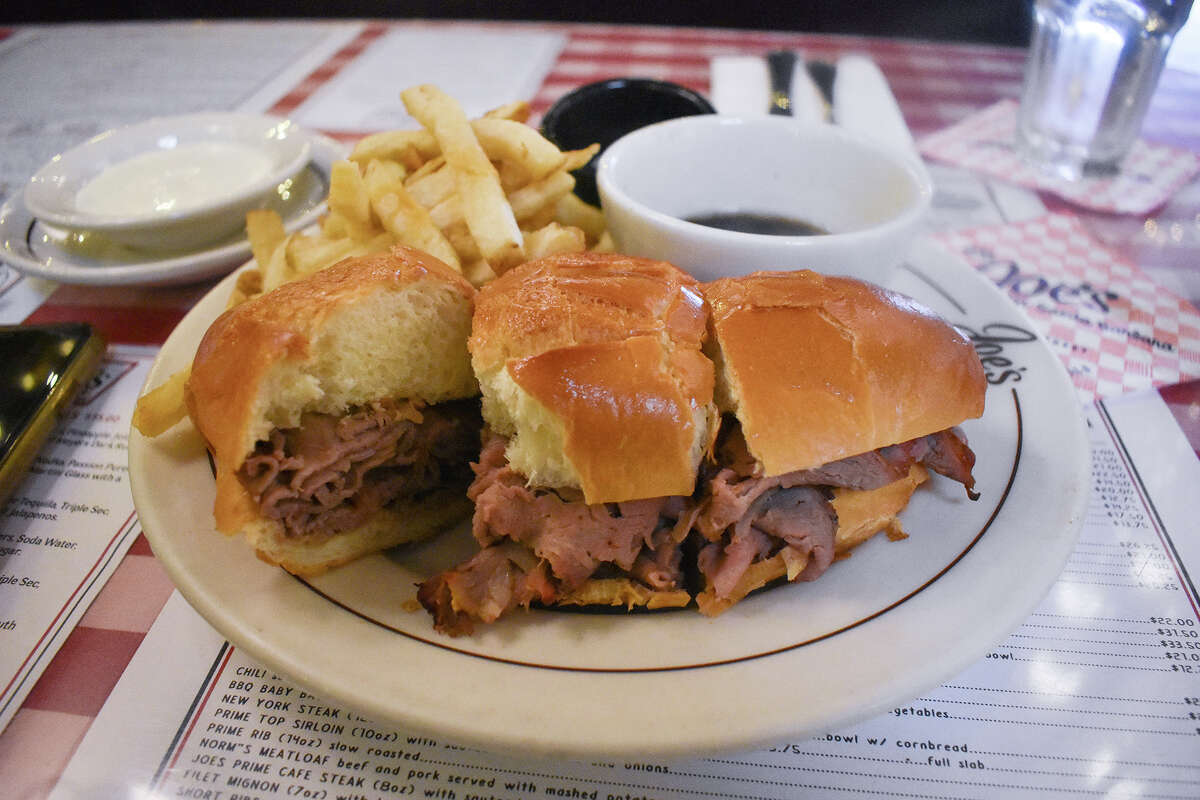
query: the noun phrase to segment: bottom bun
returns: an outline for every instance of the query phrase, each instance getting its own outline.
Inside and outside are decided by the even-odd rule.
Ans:
[[[905,538],[897,515],[906,507],[914,491],[929,478],[929,472],[919,463],[911,467],[908,475],[894,482],[873,490],[834,489],[832,504],[838,515],[838,527],[835,537],[835,554],[840,557],[883,530],[893,539]]]
[[[363,525],[315,542],[284,536],[282,524],[272,520],[259,519],[244,525],[242,531],[260,559],[302,577],[313,577],[368,554],[426,538],[470,516],[473,506],[463,492],[446,489],[428,494],[415,501],[394,503],[379,510]]]
[[[591,607],[625,607],[628,611],[637,608],[655,609],[685,607],[691,603],[691,595],[683,589],[669,590],[655,590],[629,578],[613,577],[609,578],[592,578],[573,591],[561,597],[554,603],[554,607],[574,606]]]

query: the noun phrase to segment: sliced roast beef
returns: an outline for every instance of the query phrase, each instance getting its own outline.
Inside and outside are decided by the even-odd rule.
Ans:
[[[664,591],[680,588],[685,582],[685,576],[682,569],[683,554],[682,541],[677,540],[673,528],[663,526],[654,533],[650,545],[639,554],[630,570],[632,576],[652,589]]]
[[[423,582],[418,588],[418,601],[434,616],[435,628],[450,635],[463,635],[472,633],[475,621],[491,623],[508,611],[520,607],[527,607],[534,601],[549,605],[558,595],[558,589],[549,578],[546,563],[537,559],[528,549],[511,542],[503,542],[483,549],[465,563]]]
[[[885,458],[910,463],[917,462],[942,475],[963,484],[972,501],[980,496],[974,490],[973,468],[976,457],[961,432],[956,429],[947,429],[942,431],[881,450]]]
[[[952,428],[901,443],[860,454],[812,468],[775,476],[783,486],[822,485],[859,490],[879,488],[904,477],[914,463],[919,463],[964,485],[974,500],[972,471],[976,458],[959,430]],[[720,465],[740,478],[753,477],[757,470],[757,462],[749,452],[739,424],[727,418],[723,423],[716,454]]]
[[[833,562],[837,517],[827,494],[828,488],[875,489],[903,478],[917,462],[962,483],[974,500],[972,473],[975,456],[958,430],[951,429],[809,469],[767,478],[756,477],[757,461],[751,456],[736,420],[724,421],[716,452],[722,466],[711,468],[702,479],[698,512],[694,519],[694,530],[708,542],[700,551],[698,566],[718,598],[728,598],[749,566],[774,555],[784,547],[790,547],[794,553],[808,558],[797,579],[814,580]]]
[[[467,400],[430,406],[408,401],[384,401],[357,408],[340,417],[321,413],[304,413],[298,428],[273,430],[247,459],[237,474],[266,518],[280,520],[288,537],[325,538],[359,526],[385,505],[449,484],[465,485],[470,475],[467,466],[477,446],[481,424],[477,400]]]
[[[526,478],[508,466],[503,456],[506,440],[493,435],[485,444],[468,496],[475,501],[473,534],[482,547],[505,539],[525,544],[538,558],[547,561],[554,576],[566,591],[576,588],[591,576],[601,563],[611,563],[628,572],[643,549],[652,546],[652,536],[660,524],[660,514],[668,498],[657,498],[630,502],[587,505],[580,496],[560,492],[532,489],[526,485]]]
[[[578,492],[532,488],[505,460],[506,438],[487,435],[468,494],[476,505],[472,532],[483,549],[472,559],[421,584],[418,598],[433,615],[437,629],[455,635],[470,632],[475,621],[490,622],[512,609],[538,603],[549,605],[595,576],[618,574],[657,590],[684,589],[693,563],[717,600],[737,599],[746,590],[737,588],[751,566],[780,555],[792,577],[808,581],[818,577],[833,563],[838,519],[831,502],[832,488],[874,489],[905,477],[915,462],[963,483],[971,494],[974,456],[958,431],[949,430],[817,467],[768,478],[756,477],[756,466],[736,423],[727,420],[716,449],[718,462],[704,467],[695,497],[671,497],[587,506]]]
[[[681,516],[692,511],[685,498],[665,497],[618,503],[587,505],[579,492],[530,488],[524,477],[509,466],[504,454],[508,441],[501,436],[487,436],[467,495],[476,503],[472,533],[483,549],[469,561],[422,583],[417,598],[434,616],[436,629],[454,635],[470,632],[472,620],[490,622],[507,611],[536,602],[546,604],[578,588],[599,571],[620,573],[655,590],[680,589],[683,584],[681,543],[689,526],[681,523]]]
[[[771,557],[786,547],[790,547],[796,556],[806,560],[805,567],[797,577],[801,580],[812,580],[820,576],[833,561],[837,516],[826,493],[820,488],[808,486],[786,488],[777,486],[767,486],[732,525],[730,533],[704,545],[699,554],[697,565],[718,598],[727,598],[732,596],[742,576],[752,564]],[[760,486],[769,482],[757,481]]]

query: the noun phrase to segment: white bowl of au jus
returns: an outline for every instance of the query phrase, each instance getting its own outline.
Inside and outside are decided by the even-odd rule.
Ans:
[[[598,166],[598,188],[609,229],[620,252],[670,261],[704,281],[758,270],[803,268],[884,283],[904,258],[932,199],[933,188],[927,172],[916,159],[829,124],[801,122],[784,116],[740,117],[709,115],[682,118],[648,126],[622,137],[605,151]]]
[[[29,212],[43,223],[81,233],[100,234],[116,242],[148,251],[184,251],[229,238],[244,225],[246,211],[265,206],[269,197],[287,191],[287,183],[308,163],[311,145],[308,135],[288,119],[230,111],[157,118],[103,133],[51,159],[27,183],[23,198]]]

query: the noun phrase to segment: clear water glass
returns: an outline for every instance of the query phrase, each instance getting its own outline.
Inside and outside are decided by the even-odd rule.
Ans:
[[[1187,18],[1193,0],[1035,0],[1034,25],[1016,131],[1016,147],[1025,159],[1040,169],[1072,180],[1084,176],[1115,174],[1138,134],[1172,41]]]

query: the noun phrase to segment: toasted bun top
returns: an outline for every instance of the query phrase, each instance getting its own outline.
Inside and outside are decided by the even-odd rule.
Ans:
[[[510,464],[537,486],[581,489],[588,504],[692,493],[699,460],[714,436],[713,367],[701,351],[707,316],[697,281],[666,262],[608,254],[585,253],[549,257],[511,270],[481,289],[470,341],[472,360],[483,394],[483,417],[492,429],[511,438],[507,453]]]
[[[717,401],[721,411],[737,415],[750,450],[768,476],[811,467],[939,431],[982,414],[986,384],[982,366],[970,342],[930,310],[903,295],[860,281],[805,272],[763,273],[718,280],[703,287],[712,311],[710,353],[717,365]]]
[[[466,346],[474,300],[474,287],[444,263],[416,250],[397,246],[387,253],[349,259],[236,306],[215,320],[199,344],[186,390],[190,413],[217,460],[219,488],[223,477],[230,479],[259,440],[265,439],[273,428],[296,427],[303,412],[344,413],[348,408],[384,398],[417,398],[430,404],[478,394]]]

